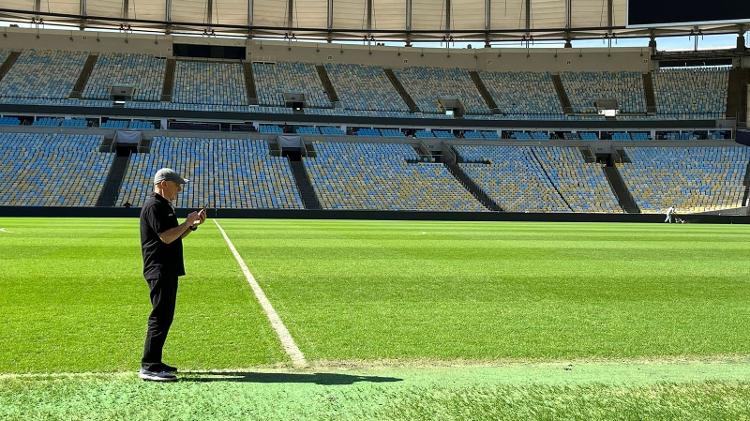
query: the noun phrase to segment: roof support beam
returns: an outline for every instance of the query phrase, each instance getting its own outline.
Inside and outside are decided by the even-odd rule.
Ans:
[[[450,32],[451,28],[451,0],[445,0],[445,29],[446,33]]]
[[[207,23],[210,27],[213,23],[213,0],[207,0],[207,5],[206,3],[207,9],[207,13],[206,15],[207,19]]]
[[[248,27],[252,27],[253,25],[254,14],[253,11],[254,5],[254,1],[252,0],[247,0],[247,21]]]
[[[293,27],[293,16],[294,4],[294,0],[288,0],[287,7],[287,12],[288,10],[287,17],[287,27],[288,27],[290,31]]]
[[[406,31],[411,31],[412,29],[412,0],[406,0]]]
[[[566,0],[565,5],[565,13],[566,11],[565,20],[565,28],[571,28],[572,26],[572,0]]]
[[[484,27],[485,31],[490,31],[491,29],[491,0],[485,0],[485,23]]]
[[[171,23],[172,19],[172,0],[166,0],[165,3],[165,20],[167,23]]]
[[[608,21],[607,25],[611,28],[613,25],[613,0],[608,0],[607,3],[607,11]]]
[[[333,0],[327,0],[327,29],[330,30],[333,28],[333,10],[334,4]]]
[[[491,22],[491,0],[485,0],[485,23],[484,27],[485,31],[485,48],[490,48],[491,46],[490,40]]]
[[[526,28],[527,30],[531,28],[531,0],[527,0],[525,1],[526,21]]]
[[[123,5],[122,18],[127,20],[128,18],[129,20],[129,0],[123,0]]]
[[[85,17],[87,14],[87,9],[86,0],[80,0],[79,3],[79,11],[81,18],[79,24],[79,28],[82,30],[86,29],[85,28],[85,21],[86,21]]]
[[[366,23],[366,28],[368,32],[372,30],[373,6],[373,0],[366,0],[366,12],[367,16]]]

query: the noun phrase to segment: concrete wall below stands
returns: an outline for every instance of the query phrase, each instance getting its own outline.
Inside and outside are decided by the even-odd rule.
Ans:
[[[293,219],[341,219],[364,220],[434,220],[457,221],[523,221],[546,222],[625,222],[664,223],[664,215],[632,214],[528,213],[482,212],[484,213],[446,212],[380,211],[285,210],[259,209],[209,209],[209,218],[270,218]],[[138,217],[140,212],[139,208],[69,207],[0,207],[0,217]],[[750,224],[750,216],[685,215],[677,215],[688,223],[745,224]],[[188,212],[195,209],[177,209],[177,216],[183,219]]]

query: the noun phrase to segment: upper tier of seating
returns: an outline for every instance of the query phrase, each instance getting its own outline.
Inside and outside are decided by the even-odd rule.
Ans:
[[[464,161],[489,163],[458,163],[461,168],[486,194],[506,211],[515,212],[572,212],[545,174],[543,168],[534,156],[532,147],[499,146],[479,145],[457,145],[455,149],[460,158]]]
[[[595,102],[601,99],[612,99],[617,100],[621,112],[628,113],[646,113],[646,103],[643,85],[642,74],[637,72],[563,72],[560,76],[574,112],[591,113],[597,113]]]
[[[316,69],[313,64],[293,62],[281,62],[277,63],[253,63],[252,66],[259,103],[262,105],[285,106],[284,93],[304,94],[306,105],[310,107],[333,107],[326,93]]]
[[[121,205],[127,202],[139,207],[153,189],[151,181],[157,170],[163,167],[173,168],[190,181],[179,196],[175,206],[179,207],[196,208],[207,206],[213,208],[255,208],[304,209],[287,158],[270,156],[267,141],[248,139],[212,139],[156,137],[152,143],[150,154],[133,154],[116,203]]]
[[[24,50],[0,83],[0,97],[23,98],[61,99],[69,96],[82,70],[88,56],[86,52],[35,50]]]
[[[674,206],[678,213],[693,213],[740,207],[746,188],[743,183],[747,166],[750,159],[750,147],[686,147],[678,148],[656,147],[628,147],[624,149],[632,163],[617,163],[618,167],[626,184],[643,213],[665,213],[669,207]]]
[[[32,133],[0,133],[0,202],[0,206],[83,206],[88,207],[95,206],[113,160],[113,154],[98,152],[102,140],[102,136],[90,135],[48,134]]]
[[[173,101],[180,103],[203,104],[236,105],[244,105],[248,103],[242,65],[239,63],[219,62],[189,61],[178,60],[176,63],[174,84]]]
[[[144,54],[110,53],[104,53],[99,56],[82,95],[83,98],[96,99],[110,99],[110,87],[115,86],[126,86],[134,88],[133,99],[137,101],[160,101],[166,65],[166,59]]]
[[[556,114],[559,118],[563,118],[563,111],[552,81],[550,74],[545,72],[480,72],[480,76],[501,112],[508,118],[514,119],[519,117],[534,116],[545,118],[551,114]]]
[[[406,159],[417,160],[418,156],[410,144],[342,143],[323,143],[317,142],[313,144],[317,155],[311,159],[305,159],[304,164],[323,209],[346,209],[442,211],[487,211],[484,207],[454,178],[443,164],[433,163],[408,163]]]
[[[409,67],[393,70],[406,90],[422,112],[427,113],[441,113],[438,100],[443,97],[457,98],[461,100],[467,114],[488,114],[490,113],[467,69],[453,68],[419,67]]]
[[[687,68],[685,69],[662,69],[653,73],[654,88],[656,100],[657,113],[665,118],[704,118],[709,119],[724,118],[726,111],[729,69],[721,68],[715,68],[693,69]]]
[[[122,53],[100,53],[82,94],[82,99],[68,98],[84,67],[88,53],[77,51],[24,50],[0,83],[0,103],[81,107],[111,107],[110,86],[131,86],[135,88],[133,100],[126,103],[125,108],[222,112],[254,112],[292,114],[293,110],[285,107],[284,92],[305,94],[306,114],[319,115],[413,118],[454,118],[441,113],[439,98],[457,98],[465,105],[465,119],[498,120],[604,120],[603,116],[596,115],[595,100],[616,99],[623,113],[616,118],[623,120],[694,119],[715,119],[725,117],[729,74],[729,68],[701,68],[663,69],[652,73],[657,114],[647,115],[642,75],[637,72],[563,72],[560,76],[574,111],[581,114],[564,115],[550,74],[546,72],[478,72],[502,114],[492,114],[466,68],[415,67],[395,68],[394,72],[421,111],[411,113],[380,65],[325,63],[324,67],[340,99],[335,108],[325,91],[315,64],[295,62],[253,63],[254,78],[260,107],[249,107],[246,89],[242,62],[176,60],[172,102],[160,102],[167,59],[144,54]],[[6,61],[10,51],[0,49],[0,63]]]
[[[343,108],[353,110],[386,111],[396,111],[409,112],[408,108],[385,74],[383,68],[378,66],[368,66],[356,64],[329,64],[324,65]]]

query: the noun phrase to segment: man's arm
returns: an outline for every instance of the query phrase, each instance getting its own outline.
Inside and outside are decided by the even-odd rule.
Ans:
[[[193,224],[187,220],[176,227],[167,230],[159,234],[159,238],[166,244],[170,244],[178,239],[183,237],[186,232],[190,232],[189,227]]]
[[[187,235],[190,231],[189,227],[193,225],[198,224],[204,219],[200,216],[199,212],[193,212],[189,214],[184,222],[176,227],[167,230],[159,234],[159,238],[166,244],[170,244],[178,239],[183,238]]]
[[[188,229],[179,237],[182,239],[186,238],[186,237],[195,230],[192,229]]]
[[[205,220],[207,216],[207,213],[205,208],[203,209],[199,210],[198,215],[200,219],[193,224],[194,229],[188,229],[182,234],[180,238],[184,239],[185,238],[191,233],[197,229],[197,226],[202,224]]]

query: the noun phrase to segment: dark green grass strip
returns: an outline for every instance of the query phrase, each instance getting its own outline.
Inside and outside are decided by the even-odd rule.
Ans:
[[[0,372],[52,372],[137,370],[139,364],[147,318],[150,308],[147,285],[143,279],[137,219],[80,219],[2,218],[0,226],[8,231],[0,234],[0,308],[3,312],[0,327]],[[285,363],[286,358],[240,271],[215,227],[207,224],[185,242],[186,270],[188,275],[180,280],[176,316],[165,350],[165,360],[182,368],[226,368]]]
[[[750,348],[750,227],[734,225],[701,225],[352,221],[225,220],[221,222],[309,360],[412,359],[473,360],[702,355],[748,355]]]
[[[569,366],[565,364],[513,365],[498,367],[478,367],[320,372],[246,372],[223,374],[191,373],[175,384],[146,384],[131,374],[64,377],[0,378],[0,419],[7,419],[219,419],[270,419],[430,420],[503,419],[509,420],[554,419],[640,420],[644,419],[677,420],[746,419],[750,413],[750,365],[746,362],[715,363],[693,362],[689,363],[595,363]]]

